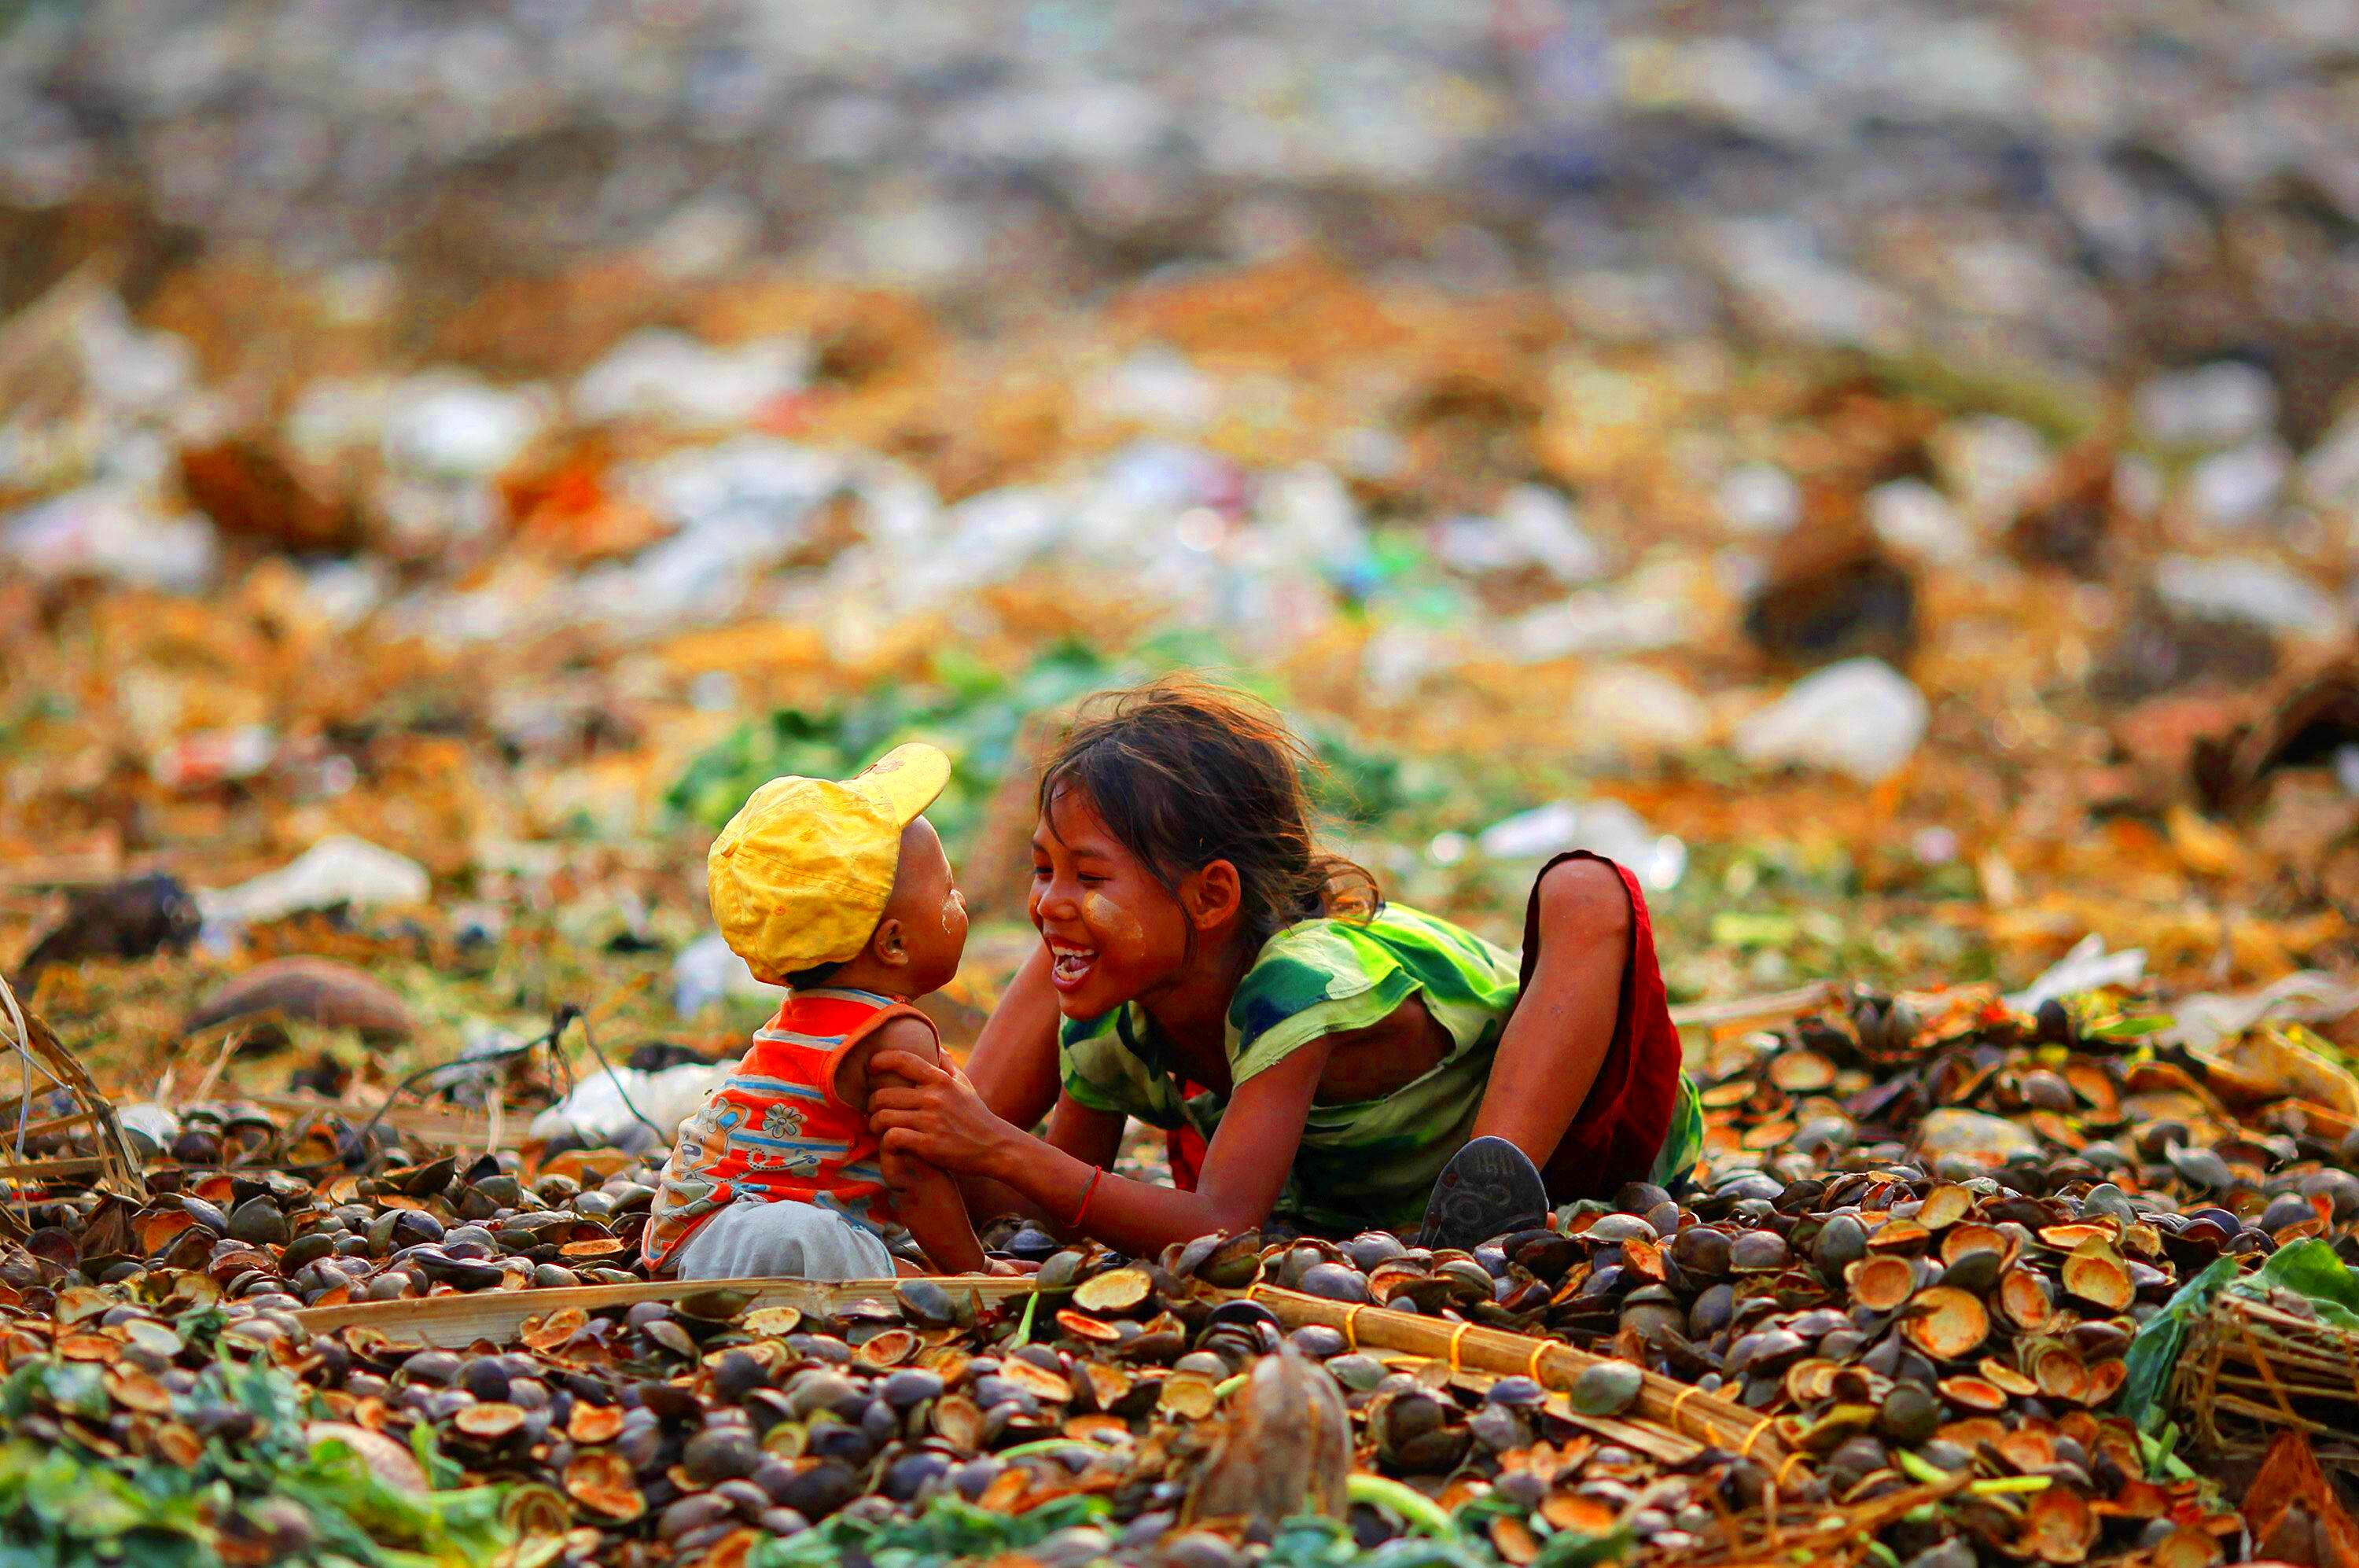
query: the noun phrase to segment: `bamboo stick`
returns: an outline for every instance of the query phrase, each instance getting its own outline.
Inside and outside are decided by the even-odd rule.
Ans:
[[[821,1314],[863,1299],[890,1300],[902,1279],[821,1282],[791,1278],[714,1281],[658,1280],[624,1285],[484,1291],[298,1310],[291,1317],[315,1334],[362,1325],[443,1348],[513,1341],[527,1321],[572,1307],[592,1313],[728,1289],[745,1296],[747,1309],[784,1304]],[[1265,1305],[1288,1329],[1314,1324],[1336,1328],[1357,1346],[1447,1360],[1455,1373],[1531,1377],[1556,1396],[1552,1410],[1581,1371],[1607,1360],[1560,1343],[1481,1325],[1451,1323],[1256,1285],[1242,1294]],[[1672,1463],[1685,1463],[1704,1447],[1731,1450],[1768,1466],[1778,1479],[1788,1481],[1802,1461],[1784,1443],[1776,1421],[1649,1371],[1632,1410],[1618,1418],[1587,1418],[1565,1406],[1557,1412],[1609,1439]],[[986,1305],[1032,1294],[1031,1279],[973,1276],[932,1277],[931,1282]]]
[[[1549,1389],[1544,1406],[1548,1413],[1614,1443],[1629,1448],[1668,1465],[1681,1466],[1692,1462],[1703,1453],[1703,1445],[1680,1434],[1648,1424],[1585,1415],[1572,1409],[1566,1394]],[[1504,1381],[1506,1376],[1463,1367],[1451,1375],[1451,1385],[1480,1394]],[[1425,1359],[1396,1352],[1395,1358],[1414,1361]]]
[[[1269,1308],[1288,1329],[1316,1323],[1340,1330],[1354,1345],[1414,1353],[1502,1375],[1528,1375],[1546,1388],[1566,1388],[1584,1370],[1608,1360],[1560,1343],[1480,1325],[1454,1323],[1373,1306],[1349,1304],[1258,1284],[1245,1293]],[[1775,1476],[1800,1462],[1782,1443],[1775,1420],[1647,1370],[1632,1413],[1707,1446],[1732,1450],[1769,1466]]]
[[[314,1334],[361,1325],[441,1347],[461,1347],[483,1339],[503,1344],[513,1340],[525,1321],[572,1307],[592,1313],[648,1301],[668,1301],[723,1290],[745,1294],[748,1309],[789,1304],[810,1312],[826,1312],[863,1299],[890,1300],[902,1279],[830,1282],[775,1278],[725,1280],[658,1280],[624,1285],[479,1291],[298,1310],[289,1315]],[[972,1291],[979,1301],[988,1304],[1032,1292],[1030,1279],[954,1275],[931,1279],[954,1294]]]

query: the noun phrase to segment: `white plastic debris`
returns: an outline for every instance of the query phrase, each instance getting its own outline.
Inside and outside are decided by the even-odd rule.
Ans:
[[[433,479],[473,480],[490,477],[507,465],[542,427],[546,414],[538,400],[528,393],[499,388],[463,373],[434,372],[416,376],[393,388],[386,409],[382,439],[386,461],[394,469]]]
[[[2188,502],[2197,517],[2214,528],[2234,528],[2266,520],[2291,471],[2291,455],[2284,444],[2273,439],[2262,439],[2205,458],[2190,471],[2185,484]]]
[[[2302,459],[2299,482],[2310,498],[2322,505],[2359,507],[2359,409],[2354,409],[2332,425]]]
[[[0,553],[44,581],[92,576],[168,593],[194,593],[211,584],[218,566],[219,542],[213,525],[201,516],[164,512],[141,488],[124,484],[98,484],[75,490],[0,517]]]
[[[2155,377],[2140,387],[2133,397],[2134,415],[2141,435],[2160,446],[2222,447],[2234,445],[2270,427],[2277,412],[2277,392],[2266,372],[2241,362],[2222,362]]]
[[[1926,701],[1912,682],[1880,659],[1861,657],[1834,663],[1796,682],[1781,699],[1742,722],[1734,736],[1735,750],[1744,760],[1756,765],[1797,764],[1837,771],[1867,784],[1884,780],[1904,766],[1923,738],[1930,716]]]
[[[201,731],[183,735],[158,754],[151,762],[151,775],[168,791],[197,789],[219,782],[253,777],[268,767],[278,750],[276,732],[267,726],[249,725]]]
[[[126,1133],[147,1145],[158,1154],[168,1151],[181,1131],[181,1121],[170,1108],[153,1102],[137,1102],[116,1106],[115,1116]]]
[[[591,421],[634,418],[664,419],[690,427],[723,428],[748,424],[778,399],[806,387],[812,365],[810,346],[798,337],[762,338],[734,348],[712,347],[681,332],[650,327],[625,337],[578,379],[571,395],[574,413]]]
[[[1629,751],[1675,752],[1701,744],[1710,728],[1710,716],[1701,700],[1672,676],[1639,664],[1611,664],[1585,672],[1569,695],[1568,705],[1572,715],[1576,746],[1585,752],[1619,753]]]
[[[2305,970],[2291,973],[2260,988],[2236,993],[2201,993],[2177,998],[2172,1004],[2173,1028],[2156,1037],[2158,1042],[2180,1044],[2206,1051],[2266,1021],[2320,1023],[2345,1017],[2359,1004],[2359,989],[2323,971]]]
[[[1477,834],[1474,846],[1486,857],[1496,859],[1537,859],[1567,850],[1587,849],[1628,867],[1647,888],[1658,891],[1674,887],[1684,874],[1688,855],[1684,843],[1673,835],[1655,833],[1626,804],[1607,799],[1581,805],[1560,800],[1504,819]]]
[[[779,988],[756,980],[741,958],[730,949],[722,934],[714,930],[686,947],[675,957],[672,972],[675,1011],[682,1018],[692,1017],[712,1003],[726,998],[776,1001],[780,996]]]
[[[735,1062],[724,1061],[712,1063],[685,1062],[650,1073],[626,1066],[599,1072],[579,1082],[564,1099],[537,1115],[529,1125],[528,1138],[545,1142],[569,1134],[583,1147],[623,1146],[651,1135],[667,1139],[734,1070]],[[643,1116],[658,1131],[650,1135],[638,1117]]]
[[[2048,1000],[2107,987],[2135,985],[2144,979],[2147,955],[2142,948],[2109,953],[2101,935],[2091,931],[2025,989],[2003,997],[2007,1007],[2017,1012],[2032,1012]]]
[[[1750,463],[1734,470],[1722,480],[1715,496],[1723,518],[1731,530],[1744,535],[1775,535],[1788,531],[1800,519],[1802,501],[1799,485],[1783,470],[1768,463]]]
[[[93,392],[104,402],[125,411],[161,411],[188,395],[195,381],[195,355],[188,342],[174,333],[145,331],[135,322],[118,297],[110,293],[99,297],[74,322],[84,374]]]
[[[1970,519],[1984,527],[1993,526],[2011,517],[2026,495],[2048,472],[2051,460],[2046,441],[2036,430],[2021,421],[1998,415],[1973,415],[1951,420],[1935,432],[1931,444],[1945,492],[1957,497],[1957,505]]]
[[[1865,495],[1865,507],[1870,526],[1881,542],[1898,554],[1929,563],[1955,564],[1971,559],[1978,547],[1975,533],[1941,492],[1919,480],[1901,479],[1876,485]]]
[[[1561,583],[1571,584],[1592,581],[1604,571],[1604,551],[1582,528],[1571,505],[1557,491],[1526,484],[1509,491],[1494,517],[1461,517],[1440,524],[1435,531],[1435,553],[1444,563],[1459,571],[1475,574],[1538,567]]]
[[[733,265],[742,260],[761,239],[762,214],[750,201],[724,193],[714,193],[691,202],[670,214],[649,234],[640,250],[650,267],[661,276],[673,282],[701,281],[721,276]]]
[[[1222,392],[1219,384],[1196,367],[1185,354],[1166,345],[1154,344],[1139,349],[1120,363],[1105,378],[1098,391],[1103,409],[1116,418],[1135,420],[1147,427],[1190,431],[1208,422],[1218,410]]]
[[[1576,592],[1555,604],[1543,606],[1498,626],[1497,643],[1510,657],[1523,662],[1539,662],[1578,655],[1602,655],[1642,652],[1682,645],[1692,638],[1698,626],[1693,606],[1706,577],[1702,569],[1689,561],[1663,561],[1620,583]]]
[[[196,896],[202,919],[210,926],[268,921],[299,911],[348,905],[353,908],[413,904],[426,900],[431,887],[427,870],[411,859],[357,837],[339,835],[323,839],[283,867],[223,890],[200,890]]]
[[[657,516],[678,526],[676,533],[630,559],[584,573],[577,584],[580,610],[618,622],[649,626],[730,612],[757,578],[796,549],[807,536],[813,509],[846,482],[845,462],[835,454],[760,436],[744,436],[712,447],[685,450],[658,460],[629,475],[628,487]]]
[[[2344,631],[2350,620],[2342,607],[2323,591],[2279,562],[2258,557],[2176,555],[2165,558],[2156,567],[2155,584],[2159,596],[2172,608],[2194,616],[2241,621],[2265,629],[2310,637],[2333,637]]]

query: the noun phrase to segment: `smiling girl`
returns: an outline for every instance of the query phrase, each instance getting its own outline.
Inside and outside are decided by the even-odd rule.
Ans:
[[[1582,851],[1553,858],[1535,880],[1518,960],[1451,923],[1382,899],[1368,872],[1317,848],[1302,779],[1310,757],[1273,712],[1238,692],[1174,677],[1095,700],[1051,757],[1041,782],[1028,913],[1043,938],[982,1033],[964,1078],[927,1062],[880,1057],[875,1066],[908,1082],[874,1095],[871,1116],[886,1147],[1011,1191],[1060,1229],[1139,1254],[1216,1230],[1257,1227],[1274,1214],[1311,1230],[1419,1229],[1426,1245],[1470,1247],[1575,1197],[1609,1194],[1625,1181],[1682,1179],[1700,1157],[1700,1114],[1681,1072],[1643,897],[1628,872]],[[1109,1173],[1129,1116],[1173,1133],[1172,1187]],[[1049,1113],[1045,1138],[1024,1132]]]

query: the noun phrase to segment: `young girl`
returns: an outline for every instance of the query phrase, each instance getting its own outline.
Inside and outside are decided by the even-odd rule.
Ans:
[[[1178,677],[1098,699],[1051,757],[1041,782],[1029,912],[1044,943],[1022,967],[975,1046],[967,1079],[926,1062],[880,1054],[875,1067],[907,1082],[874,1094],[870,1115],[885,1146],[960,1173],[988,1214],[1014,1196],[1062,1230],[1141,1255],[1214,1230],[1258,1227],[1274,1213],[1310,1230],[1417,1229],[1425,1246],[1467,1246],[1538,1219],[1552,1203],[1610,1193],[1625,1181],[1683,1180],[1701,1156],[1701,1114],[1682,1073],[1642,894],[1627,871],[1581,851],[1543,867],[1527,903],[1521,963],[1458,926],[1381,899],[1368,873],[1316,847],[1301,776],[1309,756],[1274,713],[1239,693]],[[1174,1187],[1110,1175],[1126,1116],[1174,1132]],[[1049,1111],[1045,1139],[1025,1132]]]

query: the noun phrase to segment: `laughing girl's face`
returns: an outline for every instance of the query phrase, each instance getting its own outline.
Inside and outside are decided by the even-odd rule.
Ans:
[[[1027,911],[1053,954],[1051,976],[1064,1017],[1093,1018],[1157,990],[1179,974],[1188,958],[1188,920],[1180,905],[1139,858],[1114,836],[1087,796],[1068,789],[1054,795],[1033,837],[1034,870]]]

